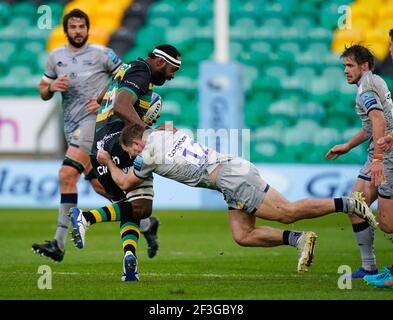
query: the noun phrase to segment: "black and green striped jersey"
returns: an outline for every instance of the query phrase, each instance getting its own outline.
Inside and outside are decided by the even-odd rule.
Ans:
[[[153,85],[152,83],[150,66],[142,59],[138,58],[137,60],[124,64],[113,77],[110,81],[109,86],[105,94],[97,115],[96,122],[96,136],[98,133],[100,137],[120,130],[124,127],[124,123],[122,119],[114,114],[113,106],[117,96],[122,90],[126,90],[135,96],[137,100],[133,107],[141,118],[144,116],[150,106]]]

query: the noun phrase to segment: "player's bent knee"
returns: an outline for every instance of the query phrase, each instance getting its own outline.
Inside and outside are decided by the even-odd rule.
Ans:
[[[278,222],[285,224],[290,224],[295,222],[296,220],[296,219],[293,212],[286,211],[286,212],[281,213],[279,217],[278,218]]]
[[[152,213],[152,200],[146,199],[140,199],[132,201],[133,212],[133,216],[138,219],[144,219],[149,217]]]
[[[80,174],[78,171],[71,167],[67,166],[62,166],[59,171],[59,179],[61,184],[70,185],[72,185],[76,184],[80,176]]]
[[[233,239],[238,245],[243,247],[247,247],[251,245],[249,239],[248,234],[249,233],[243,230],[239,232],[233,233]]]

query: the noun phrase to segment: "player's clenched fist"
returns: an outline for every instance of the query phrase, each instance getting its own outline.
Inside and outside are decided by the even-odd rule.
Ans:
[[[385,136],[378,139],[377,144],[382,150],[383,151],[385,152],[389,151],[392,147],[393,143],[393,137],[390,133],[390,135]]]
[[[54,92],[58,92],[56,91],[63,92],[64,92],[68,90],[68,77],[67,75],[63,75],[52,82],[49,86],[49,91]]]

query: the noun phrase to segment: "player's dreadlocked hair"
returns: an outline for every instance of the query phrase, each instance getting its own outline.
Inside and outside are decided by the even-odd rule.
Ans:
[[[374,56],[369,49],[361,45],[353,45],[349,47],[346,47],[344,51],[341,55],[341,58],[347,57],[351,58],[352,57],[359,65],[368,62],[368,65],[370,70],[374,70],[375,64],[374,60]]]
[[[130,146],[132,142],[133,139],[141,139],[145,130],[146,129],[142,126],[138,124],[133,124],[124,127],[120,135],[119,140],[120,144],[124,145],[125,146]]]

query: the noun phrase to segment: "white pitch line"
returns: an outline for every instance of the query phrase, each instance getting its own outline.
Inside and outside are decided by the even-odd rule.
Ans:
[[[262,277],[263,278],[286,278],[290,277],[295,278],[300,277],[303,275],[295,274],[275,275],[253,274],[225,274],[203,273],[160,273],[148,272],[144,273],[140,273],[141,276],[164,277],[195,277],[218,278],[250,278],[254,279]],[[90,273],[68,272],[53,272],[53,274],[66,275],[75,275],[86,276],[91,275],[96,276],[101,273]],[[111,276],[118,275],[118,273],[105,273],[105,275],[109,275]],[[327,275],[318,275],[319,277],[324,276],[329,276]]]

